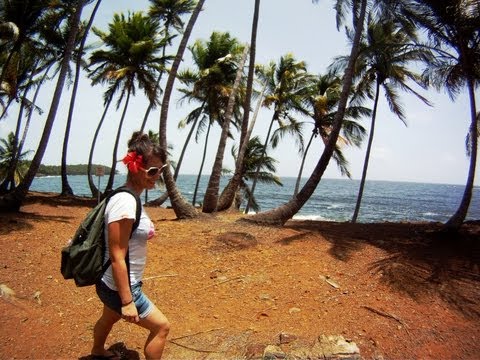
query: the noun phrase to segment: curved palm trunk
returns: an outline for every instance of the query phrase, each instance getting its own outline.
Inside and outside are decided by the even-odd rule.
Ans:
[[[177,164],[173,177],[173,179],[175,182],[178,176],[181,165],[188,145],[190,141],[194,131],[197,125],[200,115],[196,117],[196,118],[190,129],[186,139],[183,147],[178,162],[177,160]],[[168,191],[165,191],[161,196],[154,200],[148,203],[151,206],[160,206],[169,198]],[[202,109],[203,109],[205,102],[202,105]]]
[[[339,135],[343,120],[354,73],[354,67],[358,53],[360,39],[363,29],[365,18],[367,0],[362,0],[358,20],[355,27],[355,33],[348,64],[345,73],[337,112],[335,116],[333,127],[327,144],[311,175],[298,194],[288,202],[272,210],[243,218],[245,220],[256,223],[264,223],[269,224],[282,225],[297,213],[314,192],[324,173],[332,156]]]
[[[303,171],[304,166],[307,155],[312,142],[315,135],[315,134],[312,130],[312,133],[306,148],[305,149],[302,159],[301,164],[297,178],[296,182],[293,196],[296,196],[298,193],[299,188]]]
[[[17,166],[18,162],[18,158],[22,152],[26,137],[28,133],[33,113],[33,108],[35,107],[36,101],[42,85],[47,77],[48,73],[50,69],[53,65],[53,63],[48,66],[37,87],[34,94],[32,101],[32,109],[29,113],[26,120],[22,135],[22,137],[19,143],[17,151],[17,156],[15,159],[15,163],[13,167],[12,166],[13,169],[12,176],[14,176],[15,170]]]
[[[474,184],[478,147],[478,131],[479,115],[477,114],[476,107],[474,87],[474,83],[471,77],[468,80],[468,85],[471,115],[470,135],[471,143],[471,149],[469,169],[464,193],[460,204],[457,210],[450,219],[446,222],[445,227],[453,229],[458,229],[462,224],[466,218],[471,200]]]
[[[260,0],[255,0],[251,34],[250,47],[250,52],[248,74],[247,78],[246,91],[243,107],[244,112],[243,113],[242,129],[241,130],[240,144],[244,143],[247,136],[247,132],[249,127],[249,118],[251,102],[252,93],[253,89],[254,71],[255,66],[256,46],[256,40],[258,29],[259,10],[260,6]],[[246,142],[248,145],[248,140]]]
[[[112,164],[110,172],[109,177],[105,191],[107,193],[113,189],[113,185],[115,176],[117,160],[117,156],[118,148],[121,132],[123,125],[126,113],[129,103],[131,92],[130,86],[127,91],[127,96],[125,104],[119,124],[115,142],[113,151],[112,156]]]
[[[207,188],[205,193],[202,211],[206,213],[210,213],[216,210],[218,200],[219,186],[223,163],[223,159],[232,117],[236,94],[243,74],[243,69],[248,53],[248,46],[245,46],[243,56],[238,68],[233,88],[228,101],[227,108],[223,124],[222,125],[222,130],[214,164],[213,163],[212,171]]]
[[[15,186],[15,172],[18,164],[18,160],[20,156],[25,138],[25,130],[22,136],[22,141],[19,142],[19,138],[22,120],[25,106],[23,101],[22,101],[19,109],[19,113],[17,119],[15,134],[15,141],[13,151],[13,156],[9,165],[6,178],[0,185],[0,194],[5,194],[9,190],[13,190]],[[34,105],[38,92],[39,85],[35,92],[31,111],[27,117],[30,120]],[[27,86],[21,99],[26,99],[28,93],[30,89],[30,86]],[[29,77],[27,83],[31,83],[33,79],[35,72],[36,71],[32,70]],[[32,68],[36,69],[39,62],[39,60],[37,60]],[[28,129],[26,122],[25,129]],[[42,82],[45,77],[44,75]]]
[[[78,85],[78,79],[77,74],[74,81],[74,86],[72,91],[71,100],[69,111],[67,119],[62,150],[61,169],[61,196],[68,196],[73,195],[73,191],[71,187],[68,182],[67,171],[67,159],[68,142],[70,133],[72,116],[73,115],[74,99],[75,95],[74,94]]]
[[[192,205],[195,206],[197,193],[198,191],[199,184],[203,170],[204,163],[206,158],[206,154],[207,150],[209,135],[211,127],[211,123],[209,120],[209,123],[205,139],[205,143],[204,148],[202,160],[197,178],[193,196],[192,201]]]
[[[373,142],[377,111],[379,96],[380,88],[380,84],[377,79],[376,86],[376,91],[372,116],[371,123],[369,138],[366,151],[361,179],[356,204],[353,216],[351,222],[356,223],[358,216],[361,204],[367,173],[372,145]]]
[[[152,101],[150,101],[144,116],[144,118],[141,125],[140,130],[142,132],[144,131],[146,124],[147,121],[154,104],[154,102]],[[159,90],[160,88],[160,84],[162,76],[162,73],[160,73],[157,79],[155,87],[155,92]]]
[[[144,130],[149,116],[152,109],[154,105],[154,101],[150,101],[144,116],[140,130],[142,133]],[[157,79],[155,87],[155,93],[160,89],[160,85],[163,73],[161,70]],[[162,54],[162,58],[165,58],[166,52],[166,43],[163,47]],[[168,37],[168,30],[164,36]]]
[[[82,55],[83,51],[89,31],[93,23],[96,13],[102,0],[98,0],[95,6],[85,29],[85,32],[78,49],[78,57],[76,63],[76,68],[75,77],[73,85],[65,131],[62,150],[61,169],[61,179],[62,181],[61,196],[66,196],[73,195],[73,191],[68,182],[67,171],[67,162],[68,144],[70,133],[73,114],[80,75]]]
[[[13,99],[8,99],[7,105],[3,108],[2,113],[0,116],[0,120],[1,120],[7,115],[8,111],[8,110],[14,99],[12,98]]]
[[[68,66],[74,46],[76,35],[78,31],[81,14],[86,0],[78,0],[75,13],[72,17],[70,24],[70,30],[62,61],[59,75],[53,96],[52,101],[41,138],[36,152],[28,171],[24,178],[17,188],[0,199],[0,211],[18,211],[22,204],[41,163],[44,154],[48,143],[50,134],[55,120],[63,89],[68,69]]]
[[[269,141],[271,132],[273,125],[274,122],[277,117],[277,114],[275,113],[271,121],[268,129],[261,156],[259,161],[259,165],[257,166],[252,185],[251,190],[251,196],[248,201],[244,212],[248,214],[249,209],[251,206],[251,200],[254,195],[255,187],[256,189],[257,180],[260,170],[260,164],[262,163],[266,153],[266,149]]]
[[[165,91],[162,103],[160,118],[159,133],[160,145],[166,152],[167,146],[167,121],[170,98],[173,90],[173,86],[181,60],[182,60],[186,47],[194,25],[205,1],[206,0],[199,0],[190,18],[183,35],[165,86]],[[197,213],[194,207],[187,203],[180,193],[177,187],[169,168],[168,166],[167,169],[163,174],[167,190],[175,213],[178,218],[192,218],[197,216]]]
[[[223,190],[219,198],[217,205],[217,211],[222,211],[226,210],[230,208],[234,202],[238,193],[239,187],[242,183],[242,175],[243,161],[247,147],[249,141],[258,116],[259,111],[261,107],[263,100],[264,93],[266,89],[267,83],[265,83],[262,89],[255,109],[254,114],[248,128],[247,134],[244,140],[244,145],[240,147],[235,165],[235,172],[233,176],[229,181],[226,186]],[[240,163],[239,159],[242,159]],[[238,183],[238,186],[234,185]]]
[[[255,0],[251,35],[250,48],[249,67],[245,100],[243,107],[244,111],[242,124],[242,128],[237,159],[235,165],[235,170],[234,175],[230,180],[220,196],[217,205],[217,211],[223,211],[229,209],[232,205],[236,194],[242,179],[242,175],[241,171],[243,167],[244,159],[248,144],[251,131],[249,133],[249,118],[251,98],[252,93],[256,51],[256,40],[258,29],[259,10],[260,6],[260,0]]]
[[[178,161],[177,160],[177,165],[174,174],[174,180],[176,180],[178,176],[180,170],[181,164],[182,166],[184,156],[187,148],[197,124],[204,106],[205,102],[202,105],[202,110],[193,123],[185,141]]]
[[[93,155],[97,139],[105,118],[113,97],[113,91],[105,106],[104,111],[95,132],[91,145],[87,169],[87,175],[89,187],[93,197],[98,198],[99,193],[101,189],[97,189],[93,181],[92,174],[92,169]]]

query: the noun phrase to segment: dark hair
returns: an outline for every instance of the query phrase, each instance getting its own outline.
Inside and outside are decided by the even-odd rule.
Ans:
[[[148,135],[141,132],[141,131],[137,131],[132,134],[132,136],[128,142],[128,152],[136,151],[137,155],[142,155],[145,164],[152,156],[157,157],[164,163],[166,163],[166,152],[162,149],[158,143],[152,142]]]

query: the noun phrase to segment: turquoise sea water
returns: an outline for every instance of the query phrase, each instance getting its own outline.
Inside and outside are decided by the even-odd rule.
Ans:
[[[373,222],[388,221],[392,222],[413,221],[437,221],[444,222],[455,212],[461,200],[464,189],[464,185],[433,184],[402,182],[378,181],[367,181],[358,220],[360,222]],[[354,211],[359,184],[359,180],[337,179],[323,179],[310,199],[294,218],[303,219],[342,221],[349,221]],[[255,195],[262,211],[271,209],[285,203],[291,198],[295,184],[296,178],[283,177],[281,180],[285,186],[281,187],[271,185],[257,184]],[[31,187],[32,191],[55,192],[61,192],[61,177],[43,177],[34,179]],[[180,175],[177,182],[182,195],[189,201],[192,199],[196,180],[196,176],[190,175]],[[82,196],[91,196],[88,185],[86,176],[69,176],[69,182],[75,194]],[[480,220],[480,188],[476,186],[466,220]],[[197,197],[197,203],[202,202],[209,176],[202,176]],[[164,191],[158,190],[148,191],[148,199],[151,200],[159,196]],[[125,182],[125,175],[116,175],[115,186],[119,186]],[[106,185],[107,177],[102,177],[99,183],[102,190]],[[221,184],[221,189],[226,183],[228,178],[223,178]],[[98,177],[94,181],[98,186]]]

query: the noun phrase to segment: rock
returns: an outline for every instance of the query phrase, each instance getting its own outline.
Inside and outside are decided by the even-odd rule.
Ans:
[[[10,297],[15,297],[15,291],[11,289],[6,285],[4,284],[0,284],[0,297],[3,297],[7,299]]]
[[[262,360],[270,360],[285,359],[286,357],[286,353],[278,346],[272,345],[268,345],[265,349],[264,351]]]
[[[42,301],[40,297],[41,293],[40,291],[36,291],[33,296],[33,299],[36,300],[39,305],[42,305]]]
[[[293,307],[289,309],[289,313],[292,314],[296,313],[301,312],[301,309],[296,307]]]
[[[262,300],[272,300],[270,295],[265,293],[263,293],[259,295],[259,299]]]
[[[248,344],[246,348],[245,355],[246,359],[262,359],[264,351],[266,347],[265,344],[255,343],[253,344]]]
[[[292,342],[298,339],[297,338],[295,335],[282,332],[282,333],[279,334],[279,343],[282,344],[287,344]]]
[[[345,359],[354,360],[360,360],[360,353],[359,349],[355,343],[350,341],[345,340],[343,336],[338,335],[334,335],[330,336],[321,335],[317,340],[315,344],[312,349],[312,358],[336,360],[338,359],[347,360]]]

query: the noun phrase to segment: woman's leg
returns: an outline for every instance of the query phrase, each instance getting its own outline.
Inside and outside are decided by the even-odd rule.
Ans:
[[[147,360],[152,359],[160,359],[162,355],[165,345],[167,336],[170,328],[170,324],[168,320],[164,314],[155,306],[154,307],[150,314],[145,318],[140,320],[138,324],[143,327],[149,330],[150,332],[145,344],[144,351],[145,356]]]
[[[94,327],[94,343],[91,351],[92,355],[110,356],[114,353],[105,349],[105,343],[108,336],[114,324],[121,319],[120,315],[104,305],[102,315],[96,323]]]

